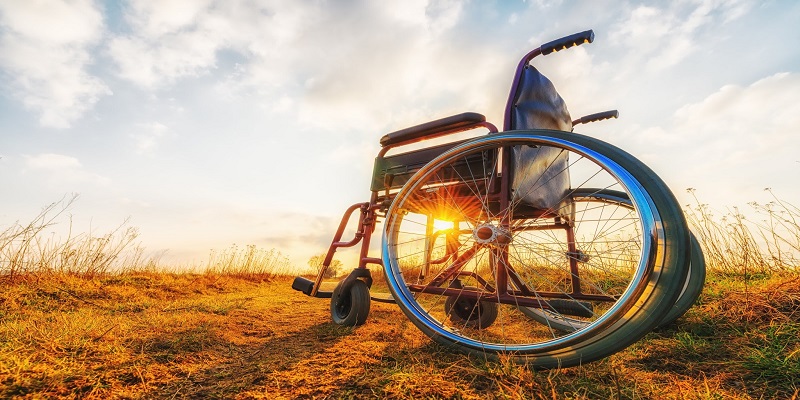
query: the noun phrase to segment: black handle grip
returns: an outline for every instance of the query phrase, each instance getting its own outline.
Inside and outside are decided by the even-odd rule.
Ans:
[[[618,110],[611,110],[607,111],[584,116],[576,120],[572,121],[572,125],[575,125],[592,122],[613,118],[618,118],[619,114]]]
[[[540,48],[543,55],[546,55],[561,50],[586,43],[592,43],[594,39],[594,34],[592,30],[589,30],[574,34],[543,44]]]

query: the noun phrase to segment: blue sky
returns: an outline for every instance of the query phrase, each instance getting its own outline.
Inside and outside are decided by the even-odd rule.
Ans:
[[[367,199],[372,163],[383,133],[468,110],[482,113],[498,126],[515,64],[525,52],[551,39],[587,29],[596,31],[595,43],[543,58],[537,64],[564,96],[573,117],[613,108],[620,109],[621,119],[576,127],[577,131],[609,141],[640,158],[664,178],[683,203],[691,201],[684,189],[694,187],[701,200],[718,209],[768,201],[767,186],[789,203],[800,204],[800,31],[800,3],[789,1],[727,1],[685,0],[665,2],[599,1],[588,2],[536,1],[285,1],[183,0],[102,2],[87,0],[14,0],[0,2],[0,193],[0,228],[32,218],[44,206],[72,192],[81,194],[71,210],[74,230],[106,233],[129,217],[148,253],[166,252],[164,262],[196,264],[205,260],[210,250],[250,244],[279,250],[298,266],[326,248],[345,207]]]

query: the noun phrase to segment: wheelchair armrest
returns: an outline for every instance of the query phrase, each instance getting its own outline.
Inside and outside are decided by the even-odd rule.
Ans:
[[[483,126],[493,129],[487,125],[485,116],[477,113],[468,112],[436,120],[400,130],[386,134],[379,140],[382,147],[392,146],[400,144],[410,144],[425,139],[429,139],[448,134],[460,132]]]

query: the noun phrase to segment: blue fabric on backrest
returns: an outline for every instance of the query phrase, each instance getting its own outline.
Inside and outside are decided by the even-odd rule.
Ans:
[[[570,181],[568,171],[568,155],[559,149],[546,146],[533,147],[525,146],[516,146],[513,150],[512,164],[513,168],[513,200],[522,202],[538,209],[544,209],[563,216],[572,215],[571,204],[567,196],[570,186]],[[532,66],[528,65],[523,71],[514,100],[510,125],[513,130],[536,129],[546,129],[566,131],[572,131],[571,119],[565,103],[549,79]]]

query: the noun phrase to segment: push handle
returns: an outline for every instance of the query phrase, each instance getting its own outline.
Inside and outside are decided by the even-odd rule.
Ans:
[[[542,55],[546,55],[561,50],[587,43],[592,43],[594,39],[594,34],[592,30],[587,30],[587,31],[576,33],[544,44],[540,47]]]
[[[511,130],[511,124],[515,97],[520,84],[520,80],[523,72],[526,67],[532,59],[540,55],[546,55],[559,50],[565,49],[586,43],[591,43],[594,39],[594,34],[592,29],[587,31],[576,33],[544,44],[525,55],[520,61],[517,67],[511,87],[506,105],[503,131]]]
[[[575,125],[599,121],[612,118],[618,118],[619,114],[618,110],[610,110],[608,111],[602,112],[589,115],[581,117],[576,120],[572,121],[572,125]]]

